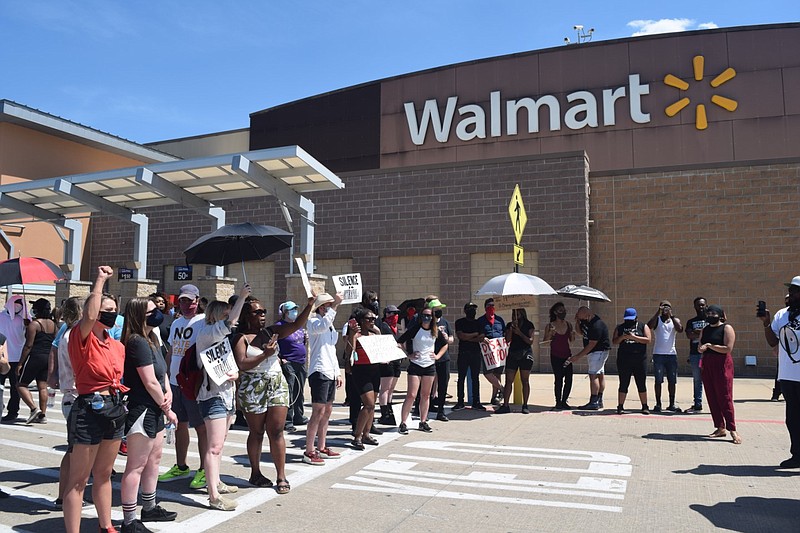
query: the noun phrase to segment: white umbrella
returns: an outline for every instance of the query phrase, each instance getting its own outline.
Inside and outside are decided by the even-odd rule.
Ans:
[[[589,301],[600,301],[611,302],[610,298],[603,292],[587,285],[578,285],[570,284],[561,288],[556,291],[559,295],[570,298]]]
[[[499,307],[529,307],[535,304],[532,296],[543,295],[553,295],[557,293],[547,282],[536,276],[517,273],[510,273],[494,277],[485,283],[475,294],[476,296],[495,297],[496,303]]]

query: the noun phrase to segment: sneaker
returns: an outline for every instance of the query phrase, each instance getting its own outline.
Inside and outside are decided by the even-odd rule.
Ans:
[[[660,413],[662,412],[662,408],[660,404],[656,404],[652,411],[655,413]]]
[[[527,405],[523,405],[521,409],[521,413],[524,414],[529,414],[530,412],[530,411]]]
[[[490,405],[500,405],[502,399],[497,397],[498,396],[493,396],[490,403],[492,404]]]
[[[321,458],[320,453],[316,451],[311,452],[305,451],[302,458],[303,463],[314,465],[325,466],[325,460]]]
[[[122,456],[127,456],[127,444],[126,440],[122,440],[119,449],[118,454]]]
[[[419,430],[422,431],[429,433],[432,432],[432,429],[427,422],[420,422],[419,426]]]
[[[575,409],[566,402],[567,401],[562,401],[561,404],[561,409],[566,410],[572,410]]]
[[[207,487],[207,482],[206,477],[204,469],[198,469],[190,483],[190,488],[198,490]]]
[[[595,410],[593,411],[599,410],[599,405],[595,402],[590,402],[582,406],[578,407],[578,409],[583,410]]]
[[[641,409],[641,414],[648,415],[650,414],[650,411],[648,406],[647,405],[643,405]]]
[[[680,408],[679,408],[673,404],[670,404],[666,409],[666,410],[671,412],[680,413],[682,412]]]
[[[48,422],[47,418],[44,413],[39,413],[39,415],[34,419],[33,423],[43,424],[47,424]]]
[[[141,522],[167,522],[176,520],[177,516],[176,512],[168,511],[159,505],[156,505],[155,507],[147,511],[142,508],[141,517]]]
[[[438,412],[437,415],[436,420],[444,422],[448,422],[450,420],[449,419],[445,414],[444,412]]]
[[[218,500],[214,501],[209,497],[209,507],[213,509],[225,511],[232,511],[236,509],[237,503],[235,500],[229,499],[219,495]]]
[[[341,458],[341,454],[332,450],[328,447],[324,448],[317,451],[319,456],[323,459],[337,459]]]
[[[465,403],[458,401],[452,408],[453,411],[465,409]]]
[[[286,422],[284,426],[284,431],[291,433],[292,433],[296,431],[296,427],[290,422]]]
[[[509,406],[507,405],[503,405],[496,409],[495,412],[497,414],[503,414],[510,413],[511,411]]]
[[[781,468],[800,468],[800,457],[792,457],[788,459],[781,462],[779,466]]]
[[[616,413],[619,415],[624,414],[624,408],[622,405],[618,405],[616,408]]]
[[[182,469],[176,464],[166,472],[162,474],[158,477],[158,481],[165,482],[174,480],[178,479],[187,478],[191,476],[191,471],[188,466],[184,469]]]
[[[53,503],[53,510],[56,511],[62,511],[63,509],[63,499],[61,498],[57,498]]]
[[[12,423],[17,421],[19,417],[17,413],[13,414],[9,413],[0,418],[0,422],[5,423]]]
[[[404,423],[400,423],[399,426],[398,431],[400,434],[407,435],[409,432],[406,424]]]
[[[227,485],[220,481],[217,485],[217,489],[219,494],[229,494],[238,492],[238,487],[231,485]],[[205,473],[204,475],[204,482],[205,480]]]
[[[487,411],[487,409],[483,404],[479,403],[477,404],[473,404],[472,407],[473,410],[483,411]]]
[[[370,429],[369,432],[371,434],[378,435],[382,435],[383,433],[383,431],[378,428],[373,424]]]
[[[686,410],[686,412],[690,412],[690,411],[695,413],[700,412],[702,412],[702,404],[695,404],[690,408]]]
[[[293,421],[293,425],[297,426],[300,425],[307,425],[309,419],[307,419],[309,418],[304,416],[301,418]]]
[[[41,414],[41,410],[37,407],[35,407],[31,412],[25,423],[30,424]]]
[[[141,520],[134,520],[128,524],[123,523],[119,531],[121,533],[152,533],[152,531],[145,527]]]

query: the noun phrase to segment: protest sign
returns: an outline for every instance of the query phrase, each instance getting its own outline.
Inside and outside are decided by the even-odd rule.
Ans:
[[[296,256],[295,260],[298,267],[302,282],[308,298],[311,298],[312,294],[312,290],[310,282],[308,276],[306,272],[305,266],[302,258]]]
[[[360,303],[362,299],[362,286],[360,273],[350,273],[331,276],[332,277],[335,289],[335,292],[343,294],[342,304],[347,304]]]
[[[484,342],[480,343],[482,354],[487,370],[499,367],[504,366],[508,353],[508,342],[503,338],[497,338],[495,339],[488,339]]]
[[[359,337],[358,341],[366,354],[370,364],[379,363],[385,363],[407,357],[404,351],[399,348],[393,335],[369,335]]]
[[[238,371],[230,343],[227,337],[224,340],[201,352],[200,355],[205,371],[216,384],[220,385],[228,379],[227,373]]]

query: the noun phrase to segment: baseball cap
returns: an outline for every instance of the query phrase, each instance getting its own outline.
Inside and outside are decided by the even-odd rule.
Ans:
[[[327,303],[334,302],[334,298],[329,294],[324,292],[318,295],[317,295],[313,306],[314,310]],[[292,302],[286,302],[289,303],[294,303]],[[296,305],[293,307],[297,307]]]
[[[492,307],[494,304],[494,298],[487,298],[484,302],[484,306],[485,308],[491,305]]]
[[[385,307],[383,311],[384,315],[391,313],[398,313],[399,315],[399,308],[392,304],[390,304]]]
[[[200,291],[195,285],[191,284],[186,284],[181,287],[180,291],[179,298],[188,298],[192,300],[197,300],[200,296]]]
[[[672,307],[671,302],[668,300],[663,300],[660,302],[660,306],[667,306]]]
[[[439,299],[432,299],[432,300],[428,302],[427,307],[430,309],[444,308],[448,307],[445,304],[441,303]]]
[[[463,310],[466,311],[471,308],[473,308],[477,309],[478,305],[470,301],[464,305]]]
[[[626,320],[632,320],[637,318],[637,312],[635,308],[626,308],[625,310],[623,319]]]
[[[298,308],[298,306],[295,302],[291,301],[288,301],[281,303],[278,309],[279,314],[280,313],[284,313],[282,312],[287,311]]]
[[[797,286],[800,286],[800,276],[795,276],[791,281],[790,283],[787,283],[784,285],[788,287],[793,285]]]

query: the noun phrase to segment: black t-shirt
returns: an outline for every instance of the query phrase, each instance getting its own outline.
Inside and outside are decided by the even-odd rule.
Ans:
[[[532,347],[520,336],[515,333],[512,336],[511,342],[509,348],[509,352],[515,352],[513,353],[524,352]],[[534,324],[529,320],[524,320],[520,328],[520,331],[527,336],[528,332],[534,329]],[[506,327],[511,328],[511,322]]]
[[[456,320],[455,325],[456,332],[460,332],[468,334],[473,333],[480,333],[481,329],[478,323],[477,319],[472,319],[464,317]],[[481,353],[479,342],[459,340],[459,353],[466,355],[475,355]]]
[[[595,315],[587,324],[582,324],[583,336],[583,344],[585,348],[591,340],[597,341],[597,343],[593,349],[593,351],[602,351],[609,350],[610,346],[610,342],[608,329],[605,323],[601,320],[599,316]]]
[[[165,390],[166,363],[158,346],[153,346],[144,338],[138,335],[134,335],[127,340],[125,351],[124,382],[130,389],[129,396],[131,403],[150,406],[158,410],[160,406],[153,400],[142,381],[137,370],[140,367],[152,365],[157,379],[163,391]]]
[[[687,321],[686,331],[692,332],[698,330],[702,330],[707,324],[705,317],[699,315]],[[699,340],[695,341],[690,341],[690,354],[698,355],[700,353],[698,350],[699,344]]]
[[[618,357],[627,356],[642,356],[646,355],[647,345],[628,339],[620,342],[618,349]],[[624,334],[633,334],[640,337],[645,337],[644,328],[645,324],[636,320],[633,326],[628,326],[624,323],[620,324],[616,327],[616,335],[620,336]]]
[[[704,344],[709,343],[713,345],[725,345],[724,338],[724,331],[726,323],[721,322],[716,326],[707,325],[702,332],[700,342]],[[706,353],[722,353],[710,348]]]
[[[439,331],[445,335],[449,339],[453,334],[450,323],[443,317],[437,319],[437,324]],[[447,339],[442,339],[442,337],[438,335],[434,349],[437,353],[447,343]],[[437,362],[437,363],[441,363],[450,361],[449,348]]]

